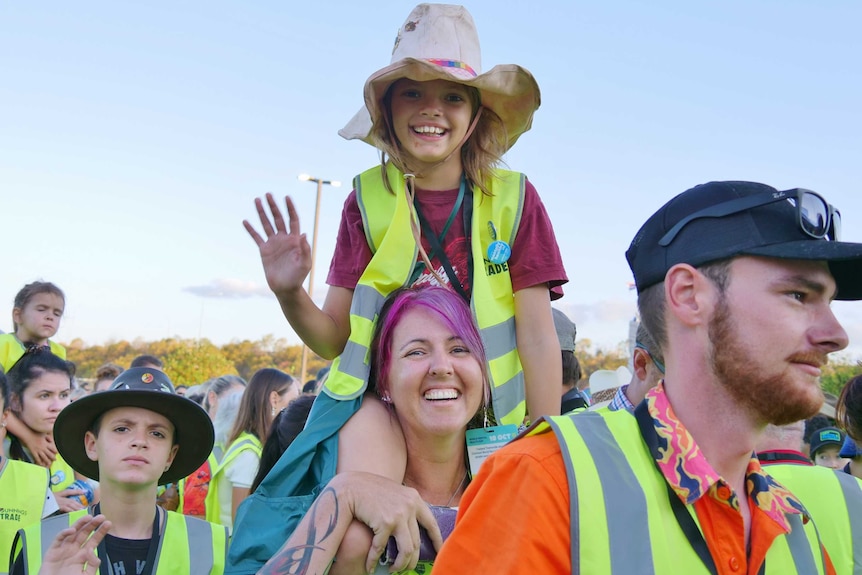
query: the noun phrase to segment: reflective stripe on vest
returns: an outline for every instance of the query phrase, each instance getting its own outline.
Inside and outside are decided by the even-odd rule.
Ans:
[[[381,169],[377,167],[360,174],[354,181],[358,205],[362,216],[367,241],[373,256],[357,285],[351,309],[351,335],[343,353],[334,363],[325,387],[329,395],[338,399],[353,399],[365,390],[369,369],[368,349],[376,316],[386,296],[407,282],[417,259],[418,250],[410,226],[413,210],[403,190],[404,175],[391,164],[387,166],[387,179],[397,191],[394,195],[386,190]],[[525,175],[498,169],[491,185],[492,196],[485,196],[477,189],[473,195],[473,220],[471,224],[471,247],[474,264],[471,305],[486,351],[492,387],[492,400],[498,422],[519,424],[523,421],[526,409],[523,371],[516,347],[513,294],[510,275],[507,267],[489,275],[486,251],[492,240],[499,239],[513,245],[522,214],[525,182]],[[489,222],[493,222],[498,237],[492,239]]]
[[[214,470],[211,466],[211,478],[207,493],[205,500],[206,520],[213,523],[221,524],[221,508],[218,494],[219,490],[219,484],[223,479],[223,471],[242,451],[251,450],[260,458],[262,453],[262,445],[259,439],[253,435],[247,432],[242,432],[229,447],[222,460]]]
[[[857,478],[839,470],[834,472],[840,485],[846,506],[846,511],[849,521],[849,536],[852,543],[853,567],[852,575],[862,575],[862,486]]]
[[[0,574],[5,574],[9,570],[10,550],[9,546],[19,528],[41,521],[49,479],[48,470],[37,465],[5,458],[5,465],[0,472],[0,509],[8,512],[0,517],[0,567]],[[0,460],[0,466],[4,462]]]
[[[669,504],[665,478],[656,468],[648,449],[642,439],[635,418],[627,412],[598,411],[546,418],[529,430],[529,435],[553,431],[561,445],[569,486],[572,547],[572,574],[678,573],[695,574],[709,573],[681,530]],[[825,561],[813,521],[803,524],[800,516],[790,514],[788,518],[793,532],[775,540],[766,555],[766,574],[773,575],[792,573],[825,573]],[[691,505],[688,510],[696,518]]]
[[[192,575],[220,574],[224,572],[227,548],[227,531],[225,527],[213,524],[200,519],[168,511],[163,534],[159,539],[159,545],[156,555],[156,564],[155,575],[171,573],[188,573]],[[14,552],[23,552],[25,560],[25,574],[36,574],[39,570],[42,558],[59,532],[70,526],[78,519],[86,514],[88,510],[82,510],[49,518],[19,531]]]
[[[842,575],[862,575],[862,481],[841,471],[834,471],[825,467],[800,465],[783,463],[771,463],[767,462],[762,463],[767,472],[776,479],[799,499],[809,513],[817,529],[818,534],[828,553],[837,574]]]

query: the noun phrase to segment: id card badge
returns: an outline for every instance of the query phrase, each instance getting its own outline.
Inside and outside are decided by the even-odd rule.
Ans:
[[[466,430],[467,453],[472,477],[475,477],[483,461],[518,435],[518,427],[512,424]]]

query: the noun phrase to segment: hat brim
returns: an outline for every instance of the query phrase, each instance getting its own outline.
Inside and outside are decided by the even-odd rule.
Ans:
[[[752,255],[785,259],[826,261],[837,285],[837,294],[835,299],[845,301],[853,301],[862,299],[862,243],[838,242],[812,239],[787,242],[736,251],[735,255]]]
[[[405,78],[417,81],[446,80],[473,87],[479,91],[481,104],[498,115],[506,128],[508,142],[507,149],[511,147],[523,133],[530,129],[534,112],[540,106],[541,100],[539,87],[531,73],[518,65],[499,65],[484,73],[473,77],[465,77],[462,70],[455,68],[445,68],[420,59],[404,58],[372,74],[366,82],[364,92],[366,106],[357,113],[339,133],[344,139],[360,139],[372,145],[376,145],[371,136],[372,125],[380,116],[383,97],[393,82]]]
[[[87,456],[84,443],[85,433],[90,430],[95,420],[107,411],[121,407],[138,407],[164,415],[174,426],[174,441],[179,447],[171,467],[160,476],[158,485],[173,483],[193,473],[208,457],[212,450],[214,439],[214,432],[211,420],[205,410],[194,402],[179,395],[149,391],[129,390],[114,390],[107,392],[97,393],[80,398],[63,409],[58,416],[54,426],[54,440],[60,454],[76,471],[89,478],[99,480],[99,464]]]

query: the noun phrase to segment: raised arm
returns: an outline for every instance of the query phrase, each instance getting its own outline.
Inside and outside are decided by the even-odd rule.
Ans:
[[[303,283],[311,268],[311,249],[305,234],[301,233],[298,215],[291,198],[285,197],[288,220],[287,224],[272,194],[266,194],[266,201],[272,214],[270,218],[260,198],[255,198],[255,204],[265,238],[258,233],[248,220],[243,220],[243,225],[258,246],[268,285],[276,296],[284,314],[293,329],[314,352],[327,359],[333,359],[342,352],[350,332],[349,313],[353,291],[342,287],[330,287],[322,309],[318,308],[303,287]]]
[[[516,291],[514,295],[517,346],[525,377],[527,411],[531,421],[535,421],[541,416],[559,415],[561,407],[562,362],[552,316],[549,291],[546,283]]]

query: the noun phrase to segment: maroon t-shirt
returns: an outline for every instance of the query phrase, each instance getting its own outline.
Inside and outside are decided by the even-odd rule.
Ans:
[[[551,289],[551,299],[557,299],[563,296],[561,285],[568,281],[550,220],[534,186],[527,180],[522,217],[508,263],[514,291],[546,283]],[[365,236],[362,219],[354,189],[345,201],[335,250],[327,279],[329,285],[353,289],[373,256]],[[460,283],[469,294],[468,261],[469,241],[464,232],[463,211],[459,210],[441,244]],[[432,191],[417,189],[416,194],[421,212],[435,234],[439,237],[455,203],[459,190]],[[438,284],[433,275],[424,268],[412,285]],[[432,265],[444,281],[448,282],[448,277],[437,255],[431,258]],[[431,247],[423,232],[422,244],[427,253],[431,255]],[[474,269],[479,269],[489,262],[473,262]]]

